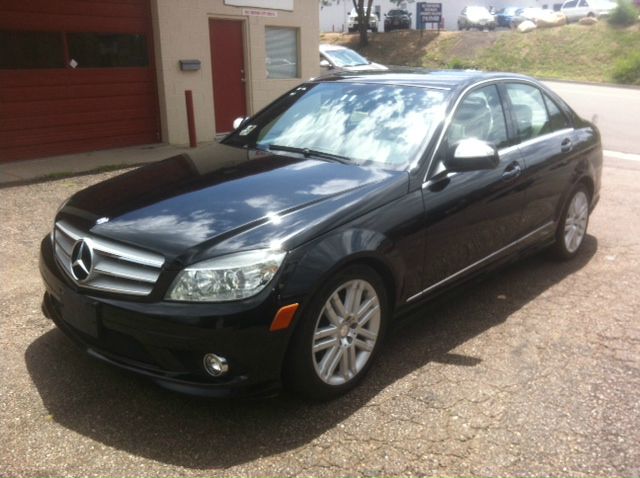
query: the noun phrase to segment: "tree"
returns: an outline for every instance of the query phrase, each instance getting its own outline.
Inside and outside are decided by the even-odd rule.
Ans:
[[[369,22],[373,0],[352,0],[355,9],[357,14],[358,19],[359,35],[360,36],[359,43],[361,47],[368,45],[368,36],[367,31],[369,26]]]
[[[364,46],[368,45],[368,37],[367,30],[369,26],[369,21],[373,0],[352,0],[358,19],[358,23],[360,38],[359,42],[360,46]],[[335,1],[336,3],[340,3],[340,0],[319,0],[321,7],[328,6]]]

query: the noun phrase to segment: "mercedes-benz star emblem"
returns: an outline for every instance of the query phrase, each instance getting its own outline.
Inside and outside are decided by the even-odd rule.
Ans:
[[[90,243],[86,239],[81,239],[74,244],[71,255],[71,271],[73,276],[77,281],[82,282],[88,280],[91,275],[93,266],[93,250]]]

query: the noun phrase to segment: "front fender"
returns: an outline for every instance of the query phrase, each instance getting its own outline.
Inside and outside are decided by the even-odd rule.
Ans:
[[[288,267],[289,271],[281,281],[281,296],[284,301],[298,301],[302,303],[309,300],[320,286],[339,270],[353,263],[365,263],[376,270],[382,277],[394,302],[398,299],[402,289],[402,278],[406,269],[406,265],[392,240],[381,233],[372,230],[357,228],[347,228],[341,230],[337,230],[308,244],[301,251],[295,251],[289,259],[294,263]]]

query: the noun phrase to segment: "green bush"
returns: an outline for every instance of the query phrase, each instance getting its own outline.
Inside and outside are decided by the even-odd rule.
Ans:
[[[620,26],[626,26],[631,25],[637,22],[639,13],[638,9],[628,0],[618,0],[618,5],[611,13],[609,19],[609,24]]]
[[[475,65],[471,62],[467,62],[459,58],[454,57],[448,64],[447,67],[450,69],[475,69]]]
[[[614,67],[613,76],[614,80],[618,83],[640,85],[640,52],[636,52],[628,56],[617,61]]]

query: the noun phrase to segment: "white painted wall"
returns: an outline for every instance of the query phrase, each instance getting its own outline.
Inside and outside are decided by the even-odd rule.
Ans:
[[[457,30],[457,18],[462,9],[466,6],[473,5],[492,6],[497,9],[508,6],[539,7],[546,5],[551,9],[554,2],[556,3],[561,0],[439,0],[442,4],[446,30]],[[346,32],[347,17],[353,6],[352,0],[334,0],[332,4],[325,6],[320,5],[320,32]],[[384,14],[390,10],[398,7],[389,0],[373,0],[372,11],[376,11],[374,7],[379,6],[381,11],[379,28],[382,32],[384,28]],[[412,13],[412,28],[416,28],[416,4],[418,0],[406,0],[400,7],[405,9]],[[437,2],[438,0],[431,0]]]

